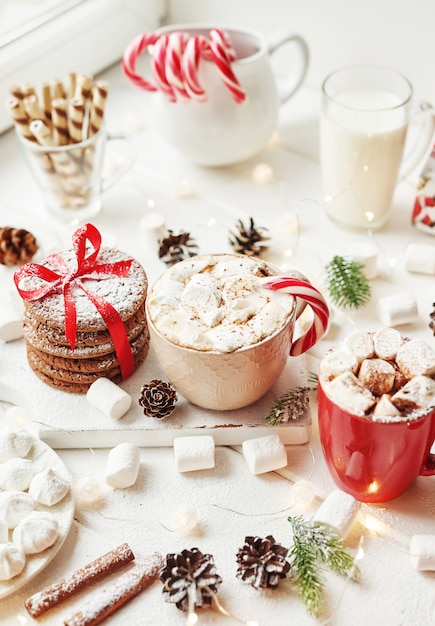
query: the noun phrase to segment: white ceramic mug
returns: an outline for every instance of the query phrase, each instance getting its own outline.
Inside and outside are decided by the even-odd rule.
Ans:
[[[155,94],[154,116],[156,127],[167,142],[194,163],[207,166],[218,166],[231,164],[251,157],[263,148],[276,128],[279,106],[291,97],[298,89],[302,83],[308,67],[309,54],[307,45],[303,38],[296,34],[277,35],[273,41],[267,41],[261,34],[245,28],[208,25],[168,25],[156,33],[186,32],[190,36],[200,35],[207,37],[211,29],[219,28],[227,32],[237,58],[232,64],[232,69],[247,97],[245,103],[237,104],[223,83],[214,63],[203,59],[199,62],[198,79],[207,94],[207,101],[170,102],[162,93]],[[299,66],[290,57],[288,64],[289,70],[286,83],[280,92],[270,61],[271,55],[279,48],[289,42],[297,46],[301,59]]]
[[[434,119],[432,107],[426,103],[412,103],[413,87],[405,77],[393,70],[380,67],[361,66],[341,69],[330,74],[324,81],[322,87],[322,109],[320,129],[320,154],[324,205],[329,217],[338,225],[349,229],[364,230],[379,229],[388,220],[395,187],[399,177],[405,177],[421,161],[429,148],[434,130]],[[405,142],[410,121],[414,114],[429,111],[428,123],[421,133],[420,140],[402,163]]]
[[[146,311],[152,346],[162,369],[169,380],[186,399],[200,407],[215,410],[231,410],[247,406],[260,398],[270,390],[281,374],[294,347],[301,341],[303,345],[296,353],[302,354],[319,340],[320,336],[315,330],[319,323],[319,313],[313,297],[313,288],[299,272],[287,277],[288,281],[297,284],[297,296],[290,295],[288,315],[283,319],[259,341],[228,350],[206,349],[200,345],[197,349],[183,345],[190,331],[183,322],[172,322],[170,337],[162,310],[169,308],[176,312],[180,305],[176,298],[184,299],[177,287],[173,292],[173,282],[166,280],[170,268],[154,283],[146,300]],[[175,264],[181,274],[190,278],[204,275],[203,267],[211,261],[224,264],[221,280],[222,284],[240,276],[234,270],[244,257],[236,254],[201,255]],[[312,308],[313,322],[309,330],[298,339],[294,337],[295,322],[306,305]],[[271,280],[279,274],[279,268],[250,256],[249,263],[259,265],[255,280]],[[247,278],[246,292],[239,285],[240,295],[236,310],[243,310],[249,300],[254,274],[241,274],[240,278]],[[196,306],[192,308],[192,318],[212,307],[212,303],[196,292]],[[268,279],[263,273],[266,267]],[[256,323],[265,324],[265,320]]]

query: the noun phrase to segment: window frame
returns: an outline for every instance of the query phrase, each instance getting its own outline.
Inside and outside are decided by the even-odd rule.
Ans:
[[[138,33],[152,30],[159,26],[166,13],[167,0],[87,0],[68,9],[63,13],[0,48],[0,94],[5,103],[9,95],[9,87],[14,84],[29,83],[37,84],[57,77],[62,78],[72,71],[95,75],[119,61],[128,42]],[[12,126],[9,115],[4,106],[0,108],[0,133]]]

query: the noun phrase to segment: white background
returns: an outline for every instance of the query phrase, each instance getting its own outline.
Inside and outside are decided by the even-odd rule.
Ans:
[[[192,21],[209,21],[248,26],[267,34],[287,30],[301,34],[308,42],[311,52],[311,63],[306,84],[319,87],[324,76],[332,70],[347,64],[364,63],[387,65],[393,67],[407,76],[414,85],[417,98],[435,100],[434,59],[434,41],[435,3],[431,0],[332,0],[218,0],[169,0],[169,14],[171,22]]]

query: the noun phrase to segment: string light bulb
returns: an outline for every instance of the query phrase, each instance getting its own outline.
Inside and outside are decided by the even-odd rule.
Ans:
[[[100,484],[92,475],[86,475],[76,480],[74,490],[78,503],[89,507],[92,506],[98,506],[104,499]]]
[[[188,179],[184,178],[176,182],[175,193],[176,197],[183,198],[189,198],[195,196],[195,191],[192,185]]]
[[[302,479],[295,482],[291,489],[291,504],[296,507],[300,509],[307,509],[312,503],[316,495],[316,490],[314,484],[308,480]]]
[[[267,184],[271,182],[274,178],[274,174],[273,170],[271,166],[265,163],[260,163],[253,168],[252,174],[252,178],[255,183],[262,184]]]
[[[174,518],[173,518],[175,529],[183,535],[188,536],[193,534],[197,528],[199,523],[199,518],[197,513],[194,508],[188,507],[184,507],[177,510],[174,514]]]
[[[25,427],[29,422],[29,417],[27,412],[25,408],[20,406],[11,406],[6,410],[5,415],[5,422],[8,428],[12,429]]]

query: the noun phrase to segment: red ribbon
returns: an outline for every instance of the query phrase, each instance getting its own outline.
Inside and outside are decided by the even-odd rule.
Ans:
[[[94,305],[105,322],[113,342],[121,370],[122,380],[134,373],[134,359],[123,321],[115,308],[100,296],[86,289],[82,281],[88,279],[99,280],[115,276],[124,277],[128,275],[133,260],[118,261],[112,263],[98,264],[97,260],[101,244],[101,236],[96,227],[91,224],[85,224],[76,230],[72,237],[73,247],[78,265],[75,269],[71,269],[60,255],[55,253],[46,258],[46,262],[53,266],[56,271],[52,270],[45,266],[34,263],[27,264],[18,269],[14,275],[15,284],[19,293],[23,299],[31,301],[41,300],[48,295],[59,293],[63,293],[65,316],[65,334],[73,352],[76,344],[77,314],[73,294],[73,287],[79,287]],[[31,290],[20,289],[20,283],[23,278],[34,276],[48,283],[44,286]],[[94,249],[87,255],[86,244],[88,240]]]

